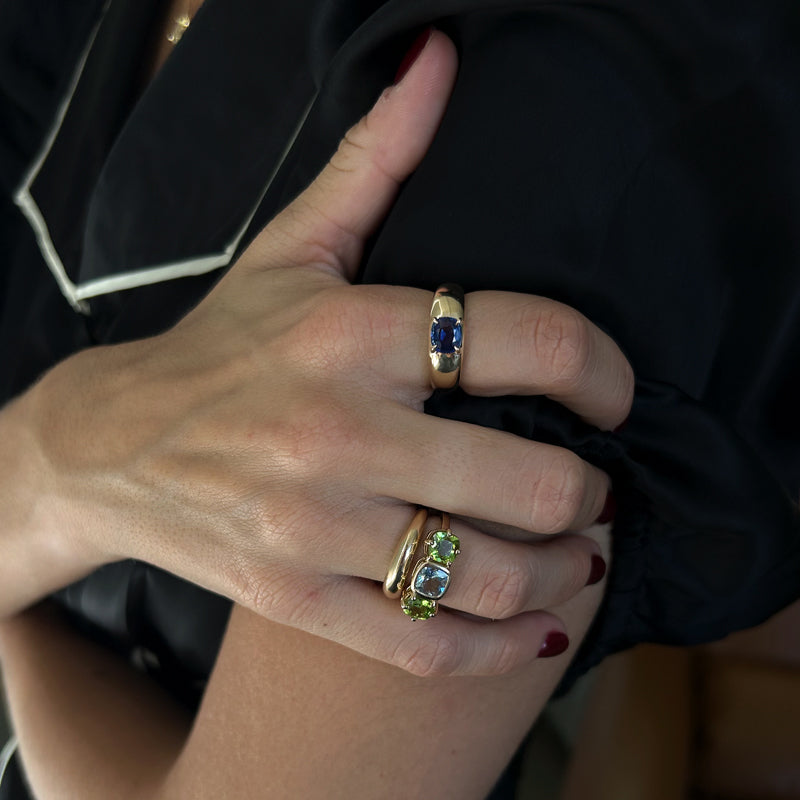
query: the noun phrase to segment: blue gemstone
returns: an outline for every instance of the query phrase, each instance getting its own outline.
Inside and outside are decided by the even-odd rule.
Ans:
[[[431,327],[431,344],[435,352],[445,354],[454,353],[456,349],[461,347],[462,341],[462,325],[456,318],[448,317],[438,317],[434,321]]]
[[[419,594],[430,599],[439,599],[444,593],[449,583],[450,575],[446,569],[430,563],[424,563],[416,572],[414,576],[413,585],[414,590]]]

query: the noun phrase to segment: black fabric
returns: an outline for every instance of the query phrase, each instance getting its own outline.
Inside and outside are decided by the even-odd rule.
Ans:
[[[18,752],[15,752],[8,763],[0,781],[0,800],[31,800],[31,795],[29,794],[20,763]]]
[[[558,406],[540,398],[471,398],[460,393],[432,399],[428,411],[568,446],[613,474],[618,506],[606,600],[564,684],[609,653],[640,641],[695,643],[757,623],[800,595],[800,530],[796,502],[800,480],[800,387],[793,375],[800,357],[800,6],[793,0],[606,0],[592,3],[525,0],[307,0],[270,7],[247,0],[209,0],[151,88],[138,100],[124,77],[133,107],[127,118],[77,112],[34,187],[58,231],[84,220],[68,267],[76,280],[89,280],[222,249],[258,205],[237,251],[319,171],[347,127],[370,107],[421,26],[433,21],[453,38],[461,55],[458,82],[437,138],[366,251],[361,280],[430,287],[455,280],[469,290],[495,288],[547,295],[573,305],[610,333],[629,355],[639,380],[629,426],[615,436],[589,429]],[[218,272],[92,297],[88,317],[74,313],[59,292],[26,220],[9,200],[43,141],[101,4],[6,1],[0,41],[0,222],[4,259],[0,268],[0,398],[15,396],[49,366],[87,343],[120,341],[161,331],[201,298]],[[129,590],[132,568],[112,591],[121,607],[111,618],[95,590],[106,576],[93,576],[69,594],[71,608],[126,641],[135,628],[168,655],[192,613],[189,599],[177,615]],[[100,147],[92,156],[98,179],[69,203],[55,201],[70,188],[45,177],[61,173],[70,157],[65,142],[96,130]],[[192,627],[212,657],[220,639]],[[104,65],[87,62],[86,87]]]

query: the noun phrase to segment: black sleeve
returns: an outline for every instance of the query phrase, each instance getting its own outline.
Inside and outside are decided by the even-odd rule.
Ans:
[[[439,281],[459,281],[467,290],[506,289],[545,295],[575,306],[614,337],[629,357],[639,380],[630,422],[618,436],[591,430],[555,404],[540,398],[474,398],[459,394],[433,398],[428,412],[490,426],[572,448],[613,475],[618,507],[608,588],[604,605],[568,677],[568,681],[610,653],[640,642],[697,644],[758,623],[800,595],[800,531],[796,502],[800,479],[800,394],[793,376],[800,359],[800,163],[796,144],[800,139],[800,14],[797,6],[772,2],[755,13],[742,4],[672,3],[625,11],[566,5],[462,14],[439,23],[456,40],[462,57],[457,86],[437,139],[373,244],[362,278],[367,282],[409,283],[433,289]]]

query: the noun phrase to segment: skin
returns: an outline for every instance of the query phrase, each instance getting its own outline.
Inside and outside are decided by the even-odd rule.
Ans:
[[[40,607],[0,625],[0,653],[25,769],[39,800],[54,798],[157,800],[307,797],[322,800],[351,797],[433,796],[483,800],[552,692],[574,651],[499,676],[421,678],[318,637],[264,619],[237,606],[195,723],[150,681],[102,649],[77,636]],[[556,610],[578,642],[602,598],[602,582],[585,590]],[[605,545],[607,530],[596,527],[590,533]]]
[[[451,770],[436,770],[436,750],[414,755],[419,775],[462,798],[484,794],[563,672],[568,658],[535,661],[549,632],[568,630],[574,642],[583,635],[599,602],[601,585],[585,588],[593,556],[607,549],[600,530],[531,544],[534,535],[584,530],[599,516],[609,489],[607,476],[564,450],[421,414],[429,390],[427,356],[418,335],[428,327],[430,293],[403,287],[350,286],[364,244],[427,149],[446,105],[456,72],[455,48],[436,32],[401,83],[384,91],[369,115],[352,129],[319,178],[269,225],[203,302],[171,330],[153,339],[86,351],[66,360],[0,413],[0,484],[9,489],[0,508],[0,535],[6,556],[0,565],[0,650],[25,765],[39,797],[113,796],[219,797],[226,786],[236,796],[316,796],[339,796],[363,787],[412,785],[396,745],[413,737],[426,707],[441,710],[440,747],[455,741]],[[18,613],[36,600],[103,564],[127,556],[156,564],[239,602],[192,735],[167,698],[153,695],[137,677],[37,612]],[[613,429],[626,418],[632,399],[632,372],[613,341],[573,310],[543,298],[483,291],[467,296],[469,340],[461,387],[475,395],[547,394],[600,428]],[[389,558],[416,505],[448,509],[463,547],[437,619],[413,625],[379,590]],[[460,465],[460,479],[432,484],[418,465],[443,456]],[[84,729],[65,746],[63,762],[53,763],[54,732],[73,724],[77,714]],[[126,747],[103,742],[123,722]],[[492,519],[494,537],[465,521]],[[368,720],[353,711],[367,704]]]

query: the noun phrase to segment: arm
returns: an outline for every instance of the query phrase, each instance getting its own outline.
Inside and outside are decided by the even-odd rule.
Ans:
[[[55,608],[41,604],[0,623],[0,657],[13,725],[18,738],[26,772],[37,798],[78,797],[89,799],[114,797],[126,800],[152,798],[180,750],[191,724],[190,716],[153,682],[124,663],[119,657],[73,632]]]
[[[483,798],[515,750],[564,671],[570,654],[537,662],[505,676],[420,678],[303,632],[267,621],[237,606],[198,716],[189,736],[188,721],[170,699],[114,657],[70,632],[37,609],[0,626],[0,647],[14,721],[27,774],[40,800],[67,794],[91,800],[114,796],[121,800],[235,797],[382,797],[391,794]],[[558,610],[577,645],[600,601],[602,585],[586,589]],[[603,529],[593,529],[606,548]]]
[[[3,490],[0,505],[0,550],[3,554],[0,564],[0,619],[12,615],[50,593],[84,576],[104,561],[103,555],[89,544],[89,540],[74,536],[59,499],[54,492],[49,468],[34,430],[35,403],[32,392],[24,398],[19,398],[0,410],[0,486]]]

